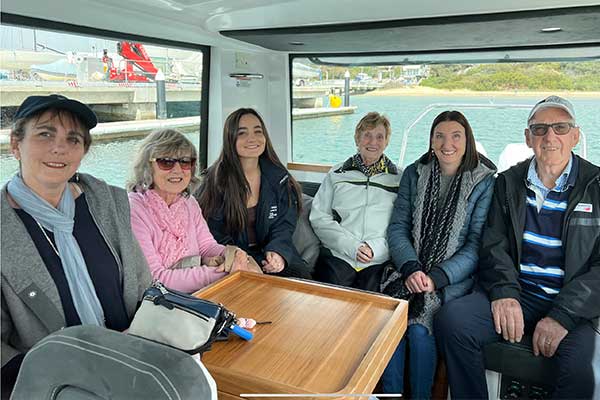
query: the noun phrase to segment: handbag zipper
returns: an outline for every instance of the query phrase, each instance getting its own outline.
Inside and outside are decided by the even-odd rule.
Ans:
[[[148,300],[150,300],[156,305],[160,305],[169,308],[174,307],[194,315],[206,321],[210,321],[208,317],[189,308],[184,307],[178,304],[168,300],[166,297],[167,294],[184,299],[187,301],[191,300],[185,297],[169,291],[163,284],[157,281],[152,285],[155,287],[161,292],[162,296],[148,296]],[[199,301],[206,304],[206,302],[201,299],[195,299]]]
[[[187,301],[191,299],[187,297],[178,293],[171,291],[168,290],[161,282],[157,281],[152,285],[155,287],[160,290],[160,292],[164,295],[169,295],[183,299]],[[215,305],[222,309],[223,308],[224,308],[223,304],[219,303],[216,303],[199,298],[194,298],[194,302],[195,301],[210,305]]]
[[[209,320],[209,318],[200,313],[194,311],[189,309],[190,308],[185,308],[175,303],[170,302],[171,305],[176,308],[194,315],[208,322]]]

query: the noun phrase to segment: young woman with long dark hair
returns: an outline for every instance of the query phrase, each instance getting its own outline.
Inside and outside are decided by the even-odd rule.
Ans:
[[[263,269],[264,272],[286,276],[310,278],[308,268],[293,245],[292,237],[301,207],[301,189],[299,185],[282,164],[274,150],[263,119],[253,108],[241,108],[230,114],[226,119],[223,132],[223,148],[217,160],[205,171],[203,184],[197,194],[198,201],[214,237],[220,244],[233,244],[247,251]]]

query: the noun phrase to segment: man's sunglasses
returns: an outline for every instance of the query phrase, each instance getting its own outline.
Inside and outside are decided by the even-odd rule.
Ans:
[[[572,128],[577,126],[573,123],[567,122],[558,122],[560,123],[548,124],[533,124],[529,126],[530,132],[535,136],[544,136],[548,131],[551,126],[556,135],[564,135],[568,133]]]
[[[190,170],[195,167],[196,160],[195,158],[187,157],[183,157],[178,159],[176,158],[161,157],[159,158],[153,158],[149,160],[152,162],[156,162],[157,166],[162,170],[167,171],[173,169],[176,163],[180,163],[179,164],[182,170]]]

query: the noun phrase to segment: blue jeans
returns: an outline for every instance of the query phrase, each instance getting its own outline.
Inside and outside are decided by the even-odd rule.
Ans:
[[[406,344],[408,341],[410,366],[410,375],[409,379],[411,391],[411,398],[416,399],[429,399],[431,396],[431,392],[437,359],[436,346],[434,336],[429,334],[425,326],[418,324],[414,324],[407,327],[407,333],[396,349],[382,376],[383,393],[390,394],[402,394],[404,391],[404,371],[406,355]]]

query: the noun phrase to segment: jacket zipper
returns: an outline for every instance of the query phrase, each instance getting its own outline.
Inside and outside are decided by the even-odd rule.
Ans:
[[[564,228],[561,236],[561,240],[564,247],[566,242],[570,220],[572,215],[574,211],[573,211],[575,207],[569,207],[565,218],[565,222],[563,228]],[[581,192],[581,194],[575,202],[574,198],[573,201],[569,200],[569,204],[573,203],[574,205],[578,204],[588,190],[589,186],[597,179],[592,179],[587,183],[585,187]],[[600,184],[600,179],[599,182]],[[566,254],[566,249],[565,252]]]
[[[509,190],[508,186],[509,186],[508,180],[504,177],[505,187],[505,203],[506,213],[511,229],[513,233],[515,243],[514,243],[517,255],[516,266],[517,270],[520,271],[520,263],[521,259],[522,247],[523,233],[518,234],[519,230],[517,229],[517,225],[514,218],[518,218],[518,215],[513,217],[513,210],[518,208],[516,206],[511,208],[511,205],[509,201],[509,195],[508,197]],[[524,193],[525,197],[527,195],[525,189]],[[516,196],[511,196],[512,200]]]
[[[366,193],[365,210],[368,209],[369,201],[369,195],[370,177],[367,176],[366,187],[365,186]],[[367,213],[363,211],[363,228],[361,236],[361,244],[364,243],[364,238],[366,230]],[[359,263],[359,262],[357,254],[355,254],[355,261],[357,267]]]
[[[366,203],[365,210],[368,209],[369,203],[369,191],[370,181],[370,177],[367,177],[366,188]],[[366,232],[367,217],[367,213],[365,211],[363,214],[363,232],[361,236],[361,240],[363,240]]]

